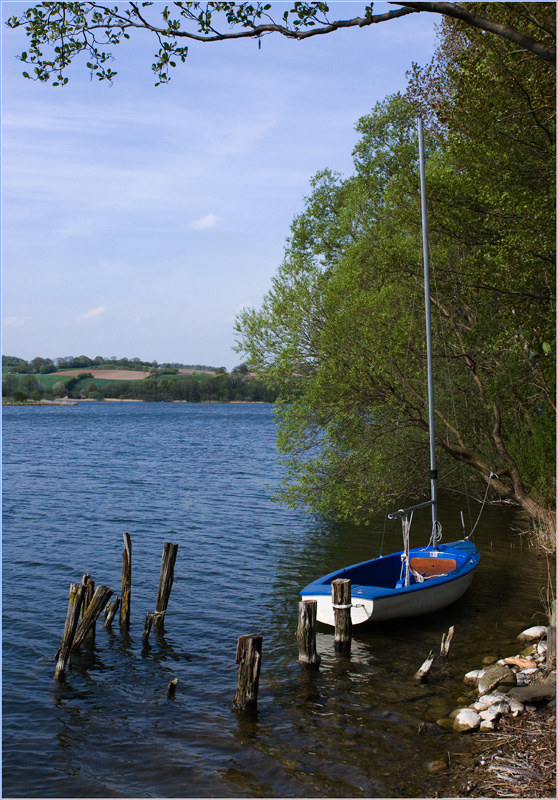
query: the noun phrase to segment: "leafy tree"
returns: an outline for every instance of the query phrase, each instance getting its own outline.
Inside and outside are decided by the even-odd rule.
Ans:
[[[2,396],[7,397],[12,396],[18,387],[18,379],[16,375],[12,373],[7,373],[2,381]]]
[[[427,489],[428,457],[422,279],[415,118],[414,107],[397,95],[376,106],[372,114],[359,121],[360,140],[355,149],[355,174],[344,181],[326,170],[315,177],[305,211],[294,220],[284,262],[260,310],[245,310],[238,319],[240,347],[261,374],[283,383],[282,404],[278,405],[279,443],[289,469],[281,494],[291,504],[302,503],[331,516],[364,521],[381,503]],[[433,290],[432,302],[438,311],[435,334],[437,436],[442,484],[451,489],[489,480],[491,470],[500,477],[491,481],[499,494],[520,504],[534,517],[552,522],[554,445],[554,295],[548,268],[554,257],[554,223],[547,196],[555,169],[547,147],[531,179],[510,175],[517,156],[539,142],[539,124],[533,113],[517,114],[515,152],[507,118],[501,125],[491,116],[492,137],[478,150],[473,130],[452,130],[451,102],[440,134],[427,132]],[[460,120],[481,106],[482,81],[473,92],[476,74],[471,70],[468,84],[454,101]],[[443,73],[447,98],[455,96],[465,58],[473,58],[467,42],[460,42],[454,74],[447,68]],[[514,99],[514,117],[520,93],[500,79],[498,103]],[[501,154],[495,170],[485,160],[494,151]],[[491,68],[489,54],[484,53],[487,72]],[[517,269],[517,248],[523,261]]]
[[[233,375],[238,375],[243,377],[249,374],[250,371],[248,366],[244,363],[242,364],[237,366],[233,368],[232,373],[233,371]]]
[[[31,366],[34,371],[44,374],[55,371],[54,363],[51,359],[47,359],[40,357],[35,357],[31,362]]]
[[[2,366],[11,367],[16,366],[23,360],[18,357],[11,356],[7,356],[3,355],[2,358]]]
[[[26,392],[27,396],[31,396],[35,393],[39,391],[39,382],[34,374],[28,373],[23,376],[21,383],[22,389]]]
[[[23,403],[27,400],[27,396],[25,392],[20,390],[16,390],[13,394],[13,399],[14,401],[19,403]]]
[[[21,60],[30,67],[23,76],[48,83],[53,78],[53,85],[65,85],[68,81],[67,68],[80,54],[85,56],[87,69],[100,80],[113,80],[117,73],[111,69],[112,54],[109,50],[138,30],[148,31],[153,35],[158,47],[152,66],[158,85],[169,81],[169,71],[187,58],[188,52],[185,42],[215,42],[231,39],[255,38],[259,40],[268,34],[278,34],[291,39],[302,40],[318,35],[330,34],[340,29],[362,28],[419,13],[430,13],[461,20],[466,24],[511,42],[522,50],[534,53],[539,58],[552,62],[556,60],[555,37],[553,30],[536,24],[537,11],[530,2],[513,4],[521,8],[521,18],[517,27],[501,21],[492,12],[491,6],[502,6],[506,3],[483,4],[483,14],[479,14],[476,3],[415,2],[389,3],[395,7],[386,13],[374,14],[372,4],[362,6],[362,15],[351,19],[331,20],[327,2],[294,2],[292,9],[281,5],[282,15],[279,21],[271,16],[274,10],[271,3],[238,3],[236,2],[177,2],[167,5],[133,2],[115,5],[92,2],[79,3],[47,2],[36,4],[20,14],[10,17],[7,23],[10,28],[24,27],[29,39],[29,50],[21,53]]]

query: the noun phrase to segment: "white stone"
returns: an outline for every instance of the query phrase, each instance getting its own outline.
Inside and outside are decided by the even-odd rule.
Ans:
[[[496,721],[504,714],[508,712],[509,708],[509,704],[506,702],[499,702],[480,712],[479,715],[483,720],[491,720]]]
[[[476,685],[484,674],[486,670],[482,669],[480,670],[474,670],[467,673],[464,677],[464,682],[471,685]]]
[[[482,719],[479,726],[479,730],[483,732],[494,731],[496,727],[496,721],[492,719]]]
[[[537,646],[537,653],[541,655],[546,654],[547,650],[547,645],[546,641],[544,642],[539,642]]]
[[[519,701],[511,697],[509,703],[510,713],[515,717],[516,717],[523,713],[526,707]]]
[[[467,708],[459,710],[454,719],[454,729],[459,732],[463,732],[475,730],[480,726],[481,720],[480,715],[471,709]]]
[[[520,685],[529,685],[532,681],[532,676],[538,672],[538,668],[530,668],[517,672],[516,676],[517,684]]]
[[[449,718],[453,720],[459,713],[467,709],[467,707],[459,707],[450,712],[449,717]]]
[[[469,706],[469,707],[478,712],[482,711],[488,708],[494,704],[500,702],[504,701],[508,698],[503,693],[497,692],[487,694],[481,697],[474,703]]]
[[[523,642],[533,642],[541,639],[547,632],[547,628],[544,626],[534,626],[525,630],[518,635],[518,639]]]

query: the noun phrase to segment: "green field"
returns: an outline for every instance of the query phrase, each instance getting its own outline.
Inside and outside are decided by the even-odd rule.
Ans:
[[[50,373],[31,373],[38,382],[40,391],[31,392],[25,389],[25,377],[30,373],[14,373],[18,386],[3,390],[3,397],[9,392],[17,402],[25,401],[25,396],[38,400],[42,396],[49,398],[56,396],[75,398],[86,397],[97,400],[110,398],[135,399],[150,401],[169,401],[196,402],[211,401],[224,402],[235,401],[258,402],[274,402],[278,393],[265,386],[263,382],[253,377],[236,374],[209,374],[205,371],[182,374],[167,373],[163,370],[147,378],[126,379],[109,369],[103,370],[107,378],[84,377],[77,381],[74,368]],[[2,367],[3,382],[11,367]],[[93,371],[85,368],[82,373]],[[19,391],[24,397],[16,396]]]

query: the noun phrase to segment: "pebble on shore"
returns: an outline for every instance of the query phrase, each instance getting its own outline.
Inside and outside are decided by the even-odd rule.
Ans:
[[[457,708],[444,719],[438,720],[437,724],[444,729],[452,729],[460,733],[478,731],[495,731],[502,716],[517,716],[523,713],[526,708],[544,705],[554,709],[556,702],[556,671],[554,663],[547,663],[547,641],[549,629],[543,626],[535,626],[521,632],[518,637],[519,644],[530,645],[520,653],[499,660],[483,668],[468,672],[464,677],[464,683],[477,687],[478,698],[466,707]]]

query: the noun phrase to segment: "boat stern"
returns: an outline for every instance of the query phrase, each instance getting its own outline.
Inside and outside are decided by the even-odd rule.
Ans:
[[[331,594],[321,593],[311,590],[311,584],[308,588],[301,591],[301,600],[313,600],[317,602],[317,620],[321,623],[334,627],[335,626],[334,611]],[[360,598],[358,595],[358,587],[353,587],[352,594],[351,621],[353,625],[357,625],[367,621],[371,618],[373,611],[374,599]]]

